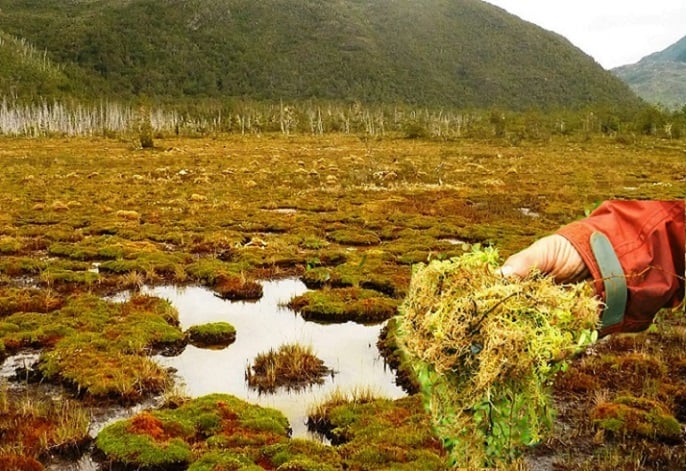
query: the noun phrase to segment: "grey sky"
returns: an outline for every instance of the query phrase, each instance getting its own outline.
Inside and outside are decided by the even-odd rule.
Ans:
[[[646,55],[663,50],[686,35],[686,0],[575,0],[485,0],[489,3],[496,5],[521,18],[564,36],[576,46],[591,56],[600,64],[607,69],[636,62]]]

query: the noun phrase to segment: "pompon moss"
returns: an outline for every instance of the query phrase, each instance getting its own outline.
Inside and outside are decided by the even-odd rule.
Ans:
[[[456,466],[474,468],[507,464],[518,456],[525,447],[540,442],[551,427],[554,413],[549,383],[558,371],[566,366],[566,359],[595,340],[600,305],[589,284],[557,285],[549,277],[533,276],[523,280],[504,279],[496,270],[501,261],[496,249],[476,247],[462,256],[415,266],[407,296],[400,308],[398,336],[401,347],[413,365],[437,433],[451,452],[451,459]]]
[[[138,469],[176,469],[213,470],[220,466],[226,466],[219,469],[252,469],[262,457],[261,448],[288,440],[289,430],[287,419],[279,411],[250,404],[227,394],[212,394],[186,402],[177,408],[142,412],[129,419],[113,423],[102,430],[96,438],[96,447],[110,465],[122,465]]]

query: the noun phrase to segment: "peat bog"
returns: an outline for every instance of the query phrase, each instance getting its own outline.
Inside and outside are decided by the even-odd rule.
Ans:
[[[0,398],[0,468],[41,469],[60,459],[76,463],[84,450],[94,448],[102,469],[445,469],[446,454],[432,432],[418,396],[389,397],[367,391],[326,393],[308,413],[308,420],[331,444],[291,435],[292,425],[282,411],[218,391],[187,394],[167,364],[198,348],[189,341],[227,354],[241,339],[261,336],[221,317],[202,324],[226,322],[235,328],[235,342],[226,324],[212,325],[192,336],[176,308],[156,291],[168,285],[207,290],[219,303],[247,303],[265,296],[267,282],[297,278],[310,289],[294,293],[280,314],[335,329],[341,323],[381,329],[406,294],[412,263],[462,254],[471,244],[494,245],[504,257],[610,198],[682,198],[686,187],[685,145],[680,140],[555,137],[539,141],[472,140],[439,141],[330,135],[313,137],[264,135],[155,140],[156,148],[143,150],[124,140],[93,138],[3,138],[0,152],[0,351],[3,359],[35,351],[15,381],[4,386]],[[519,469],[589,470],[678,469],[686,463],[684,428],[686,421],[686,320],[682,311],[663,313],[647,333],[609,338],[576,360],[554,383],[558,415],[552,435],[515,465]],[[92,410],[110,403],[133,408],[135,415],[105,427],[94,437],[89,431]],[[133,294],[121,303],[110,298],[124,290]],[[382,348],[391,363],[404,370],[389,348]],[[322,357],[335,376],[338,365]],[[154,406],[135,409],[155,397]],[[280,349],[281,341],[259,352]],[[245,362],[237,372],[243,381]]]

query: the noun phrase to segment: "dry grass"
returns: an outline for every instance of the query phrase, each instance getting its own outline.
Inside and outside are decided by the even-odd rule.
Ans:
[[[291,389],[301,389],[309,385],[322,383],[325,376],[331,373],[330,369],[324,365],[323,361],[316,357],[311,346],[303,346],[299,344],[284,344],[276,350],[270,350],[269,352],[257,355],[252,365],[246,368],[245,376],[249,386],[263,392],[275,391],[279,386]]]

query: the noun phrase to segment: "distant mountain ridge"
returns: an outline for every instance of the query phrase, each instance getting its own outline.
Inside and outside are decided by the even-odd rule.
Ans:
[[[615,68],[612,72],[627,83],[637,94],[650,103],[659,104],[671,108],[681,108],[686,106],[686,35],[684,37],[672,45],[661,51],[648,55],[636,63]]]
[[[233,97],[265,100],[331,99],[383,103],[401,102],[426,106],[437,106],[522,109],[582,108],[587,106],[634,107],[642,103],[626,85],[562,37],[524,21],[481,0],[40,0],[0,0],[0,30],[27,40],[62,69],[69,81],[57,89],[87,96],[145,96],[172,99],[187,97]],[[19,95],[32,96],[38,92],[30,85],[41,80],[29,80],[12,85]],[[0,64],[0,80],[7,80],[8,68]]]

